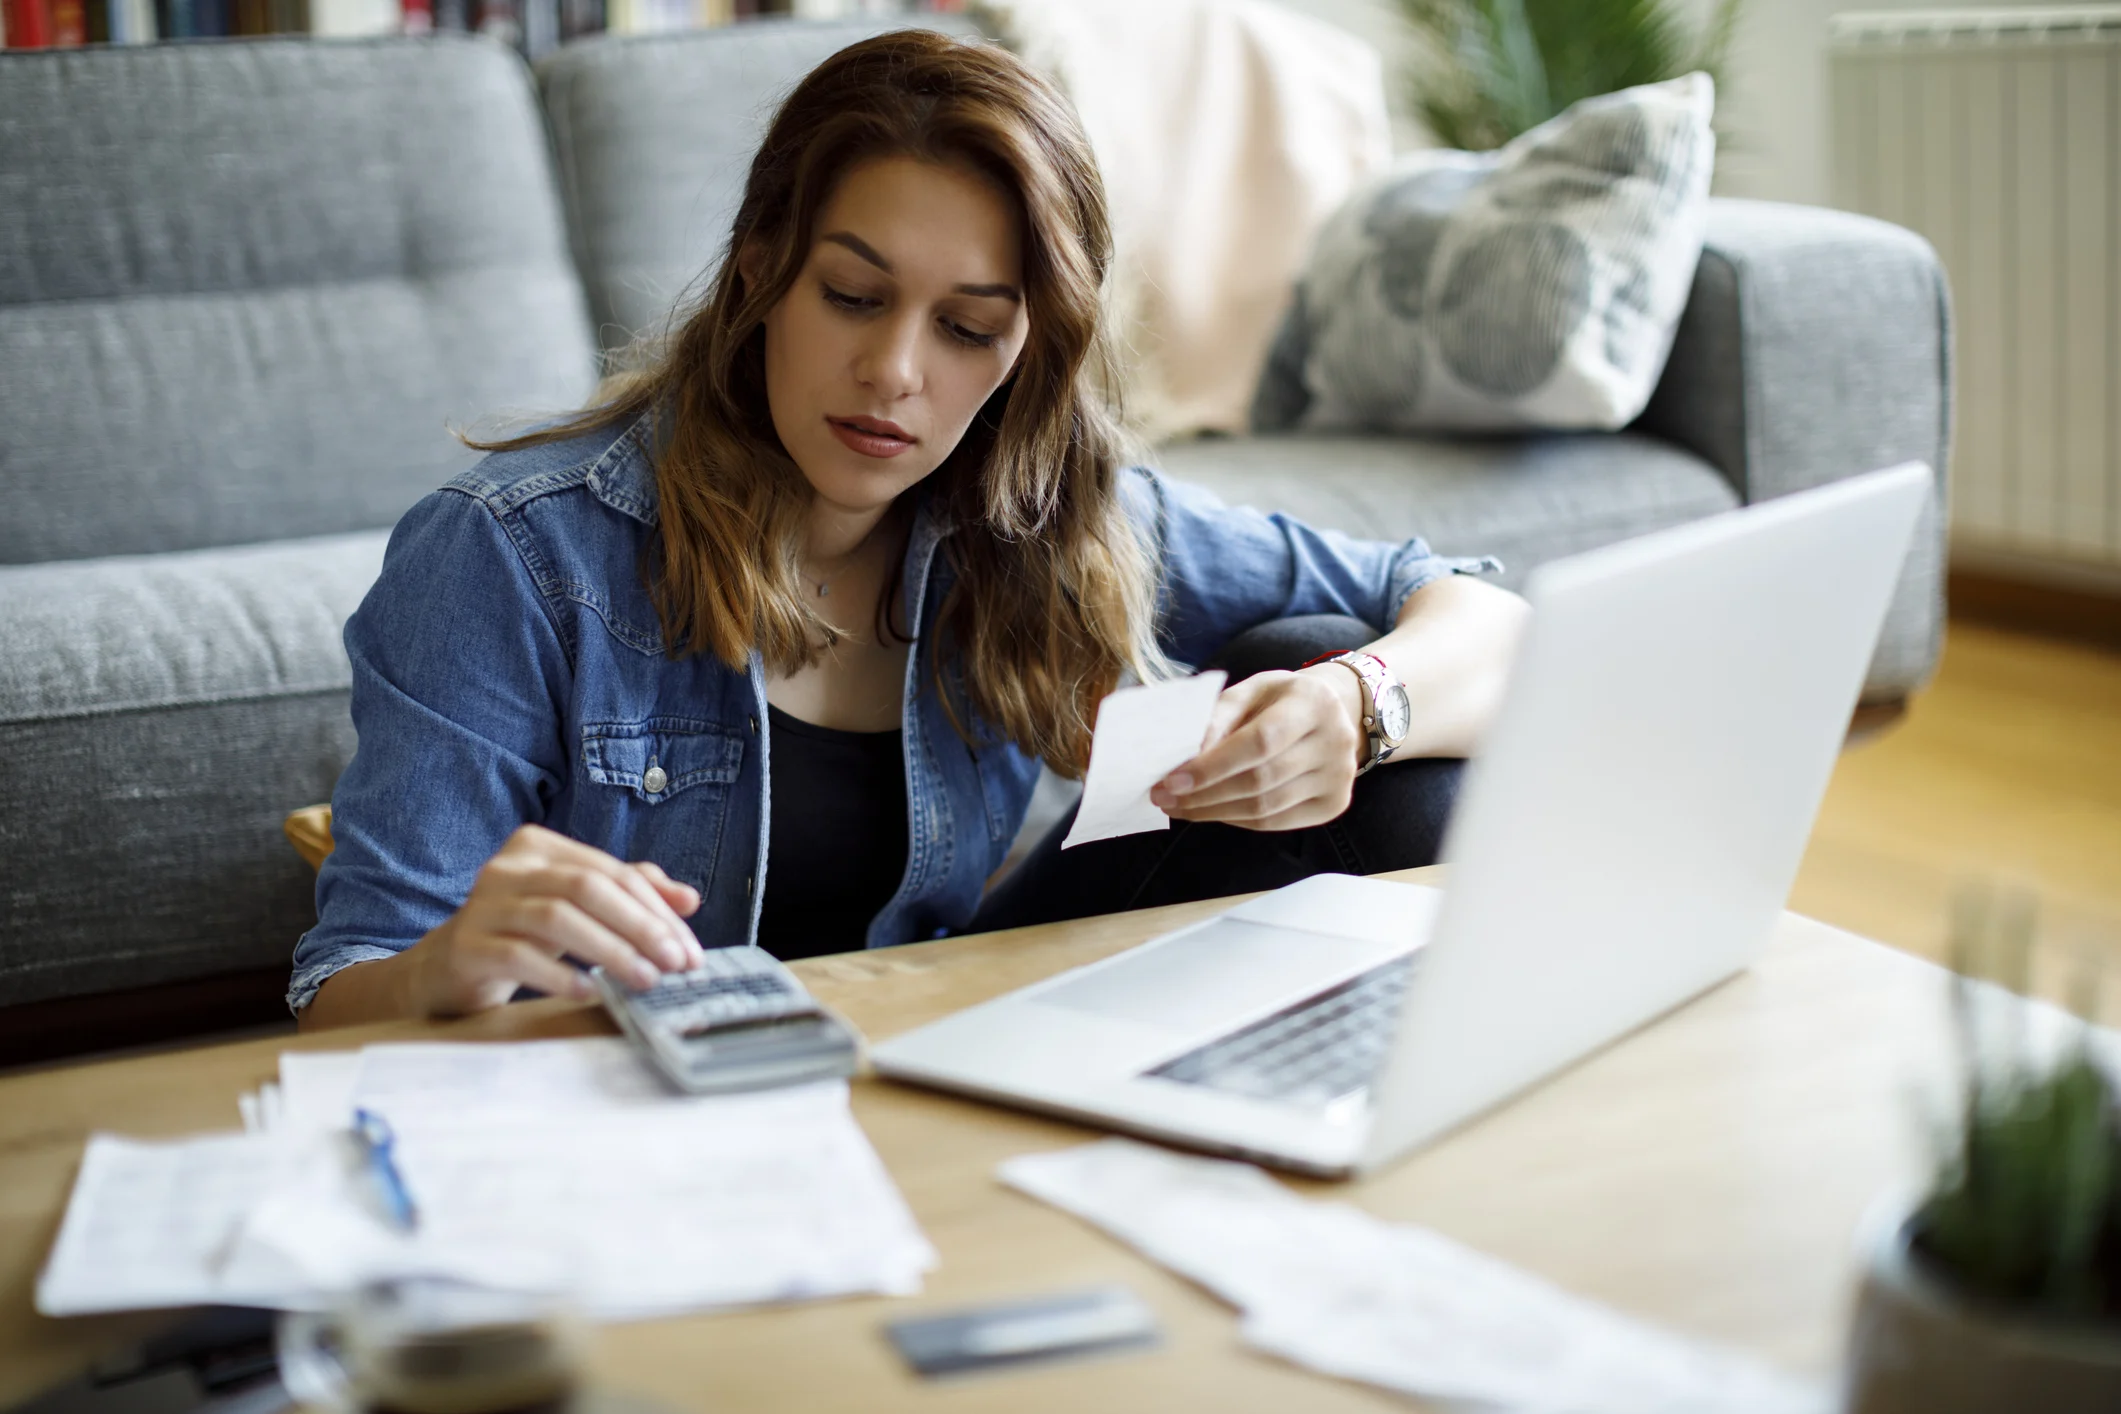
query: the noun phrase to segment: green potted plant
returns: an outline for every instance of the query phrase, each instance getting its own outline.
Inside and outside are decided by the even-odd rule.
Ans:
[[[1712,0],[1705,24],[1690,24],[1682,0],[1398,0],[1419,45],[1408,75],[1414,109],[1440,144],[1469,151],[1492,149],[1587,97],[1706,71],[1720,86],[1742,0]]]
[[[1917,1202],[1885,1206],[1872,1226],[1851,1334],[1844,1407],[1849,1414],[1946,1414],[2023,1410],[2051,1414],[2121,1410],[2121,1085],[2095,1049],[2088,1024],[2060,1037],[2022,1003],[2033,949],[2032,908],[2028,899],[1975,893],[1961,899],[1954,926],[1954,1020],[1961,1062],[1956,1114],[1940,1127],[1937,1169]],[[2097,990],[2084,987],[2085,1013]]]

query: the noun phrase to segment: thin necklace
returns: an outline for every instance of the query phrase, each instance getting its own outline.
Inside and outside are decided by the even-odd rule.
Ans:
[[[831,578],[836,577],[837,571],[834,575],[820,578],[813,578],[807,569],[802,573],[805,581],[814,584],[816,596],[820,598],[829,597]],[[858,546],[855,551],[850,552],[850,558],[861,553],[862,547]],[[846,568],[847,564],[843,564],[842,568]]]

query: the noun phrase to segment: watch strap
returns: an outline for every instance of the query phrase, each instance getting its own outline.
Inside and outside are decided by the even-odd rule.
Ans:
[[[1298,671],[1326,663],[1336,663],[1347,668],[1357,676],[1363,696],[1363,714],[1361,724],[1369,749],[1367,756],[1357,769],[1357,777],[1365,774],[1381,763],[1393,748],[1383,732],[1379,696],[1383,684],[1390,679],[1390,671],[1387,665],[1375,655],[1357,650],[1342,650],[1321,654],[1299,665]]]

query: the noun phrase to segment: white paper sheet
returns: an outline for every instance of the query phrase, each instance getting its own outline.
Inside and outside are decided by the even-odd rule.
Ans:
[[[697,1104],[699,1099],[669,1087],[624,1037],[597,1037],[504,1043],[392,1043],[364,1047],[348,1083],[348,1102],[395,1116],[406,1110],[472,1110],[482,1114],[528,1110],[546,1113],[577,1109],[669,1103]]]
[[[259,1110],[264,1129],[271,1130],[284,1126],[342,1129],[351,1121],[351,1085],[360,1065],[361,1051],[287,1051],[279,1056],[279,1083],[261,1090]]]
[[[1226,675],[1218,670],[1187,678],[1121,689],[1107,696],[1099,705],[1090,761],[1076,818],[1062,847],[1169,827],[1169,817],[1149,800],[1148,792],[1158,781],[1199,752]]]
[[[261,1204],[241,1235],[238,1251],[267,1253],[313,1289],[341,1289],[367,1279],[415,1271],[446,1274],[499,1287],[567,1288],[601,1319],[626,1319],[714,1307],[873,1291],[900,1294],[916,1291],[935,1256],[847,1108],[843,1082],[655,1106],[588,1108],[542,1116],[402,1106],[391,1114],[399,1170],[420,1212],[411,1235],[390,1228],[367,1201],[358,1169],[314,1169]]]
[[[374,1044],[354,1052],[282,1052],[279,1081],[238,1100],[248,1129],[345,1127],[357,1105],[392,1114],[404,1109],[549,1113],[582,1107],[690,1100],[667,1086],[624,1039],[599,1037],[504,1043],[411,1042]]]
[[[137,1141],[99,1132],[89,1139],[62,1227],[37,1284],[35,1305],[46,1316],[219,1302],[254,1305],[270,1293],[229,1280],[228,1258],[246,1219],[302,1158],[297,1150],[263,1134],[211,1134],[175,1141]],[[277,1277],[267,1277],[267,1286],[287,1285]]]
[[[53,1315],[222,1301],[301,1308],[364,1280],[419,1272],[506,1286],[570,1289],[592,1314],[611,1320],[855,1292],[913,1293],[936,1257],[851,1113],[841,1081],[733,1096],[693,1097],[669,1090],[616,1038],[518,1043],[416,1043],[373,1046],[354,1053],[285,1052],[277,1107],[255,1099],[244,1110],[263,1130],[151,1144],[98,1135],[91,1144],[38,1291],[39,1309]],[[344,1129],[356,1103],[379,1111],[395,1131],[396,1162],[420,1214],[415,1232],[402,1234],[383,1219],[370,1173]]]
[[[1349,1206],[1302,1200],[1250,1165],[1182,1156],[1115,1138],[1068,1150],[1011,1159],[1000,1167],[1003,1181],[1099,1226],[1241,1309],[1246,1341],[1301,1365],[1417,1395],[1551,1414],[1827,1414],[1829,1393],[1736,1355],[1676,1337],[1580,1298],[1421,1227],[1385,1223]]]

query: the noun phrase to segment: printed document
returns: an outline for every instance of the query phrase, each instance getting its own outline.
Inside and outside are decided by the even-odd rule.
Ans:
[[[264,1305],[280,1292],[261,1289],[287,1285],[282,1274],[248,1286],[228,1263],[247,1216],[304,1161],[302,1153],[265,1135],[227,1133],[167,1141],[137,1141],[99,1133],[89,1140],[63,1223],[36,1289],[36,1309],[47,1316],[208,1303]]]
[[[1581,1298],[1421,1227],[1387,1223],[1349,1206],[1300,1198],[1251,1165],[1182,1156],[1120,1138],[1018,1158],[1001,1165],[1002,1181],[1102,1228],[1243,1311],[1245,1341],[1300,1365],[1422,1397],[1551,1414],[1827,1414],[1832,1405],[1826,1391],[1730,1353],[1680,1338]]]
[[[466,1112],[488,1117],[650,1104],[692,1104],[695,1098],[669,1088],[622,1037],[596,1037],[497,1043],[417,1042],[375,1044],[354,1052],[286,1052],[281,1055],[277,1102],[258,1104],[262,1127],[344,1128],[356,1106],[383,1114],[400,1128],[415,1114]]]
[[[1149,790],[1161,779],[1199,753],[1227,675],[1217,670],[1188,678],[1120,689],[1107,696],[1099,706],[1090,761],[1076,818],[1062,847],[1170,827],[1170,818],[1149,800]]]
[[[872,1291],[904,1295],[916,1290],[934,1255],[850,1113],[843,1081],[669,1104],[576,1108],[544,1115],[404,1107],[391,1117],[397,1167],[420,1212],[415,1231],[398,1232],[374,1209],[357,1163],[318,1165],[265,1199],[239,1234],[238,1249],[295,1272],[312,1288],[331,1291],[406,1272],[440,1273],[503,1289],[564,1289],[601,1319],[631,1319],[709,1308]]]
[[[568,1290],[596,1318],[621,1319],[860,1292],[915,1292],[936,1257],[850,1111],[843,1081],[708,1098],[667,1089],[619,1038],[531,1042],[382,1044],[351,1053],[285,1052],[278,1083],[242,1106],[253,1131],[148,1143],[102,1134],[91,1138],[59,1236],[37,1286],[37,1308],[49,1316],[218,1302],[303,1309],[364,1281],[420,1272],[504,1287]],[[377,1201],[374,1173],[347,1129],[355,1105],[383,1115],[394,1134],[394,1160],[419,1214],[413,1231],[398,1231]]]

